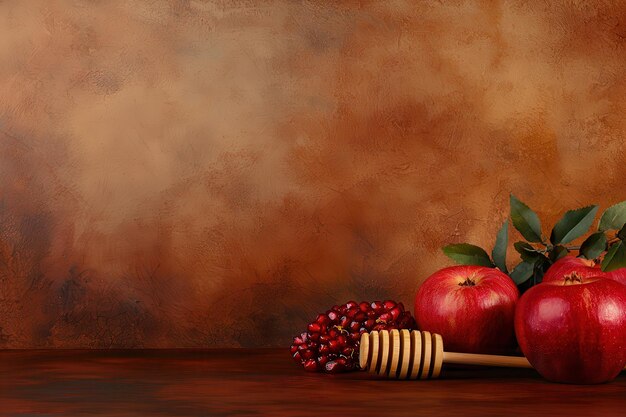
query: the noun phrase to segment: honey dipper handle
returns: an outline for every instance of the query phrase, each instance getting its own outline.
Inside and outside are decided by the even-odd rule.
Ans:
[[[449,352],[444,352],[443,361],[445,363],[491,366],[502,367],[529,368],[533,368],[525,357],[507,356],[476,354]]]

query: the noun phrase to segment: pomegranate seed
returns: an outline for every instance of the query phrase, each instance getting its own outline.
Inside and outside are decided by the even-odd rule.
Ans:
[[[329,330],[328,335],[329,335],[332,340],[341,334],[341,332],[335,328],[333,328]]]
[[[383,304],[383,306],[386,310],[390,310],[396,306],[396,304],[395,302],[390,300],[386,300]]]
[[[389,313],[391,314],[392,318],[394,321],[398,319],[402,313],[400,309],[396,307],[392,309],[391,309]]]
[[[341,352],[341,354],[347,357],[351,357],[354,352],[354,349],[350,347],[345,347]]]
[[[367,316],[366,313],[360,312],[353,317],[354,322],[355,321],[362,322],[366,320]]]
[[[321,336],[320,337],[320,333],[312,333],[309,338],[313,342],[317,342]]]
[[[338,340],[336,339],[334,339],[329,342],[328,346],[331,352],[338,352],[341,348],[342,347]]]
[[[313,358],[315,356],[313,351],[309,349],[306,349],[300,353],[302,358],[306,360]]]
[[[298,363],[300,363],[302,362],[302,358],[300,352],[297,352],[292,355],[292,356],[294,360]]]
[[[330,373],[336,373],[341,372],[345,370],[345,365],[343,365],[339,363],[335,360],[336,361],[331,361],[327,362],[325,366],[325,370]]]
[[[320,366],[324,367],[327,362],[329,361],[328,356],[324,355],[318,357],[318,362]]]
[[[312,372],[316,372],[320,369],[318,364],[316,360],[314,359],[309,359],[304,362],[304,369],[307,371]]]
[[[366,329],[370,330],[376,325],[376,321],[373,319],[369,319],[365,321],[364,326]]]
[[[352,320],[351,318],[346,316],[342,316],[342,317],[340,320],[340,326],[344,328],[347,328]]]
[[[315,322],[314,323],[310,323],[308,326],[308,329],[309,333],[319,333],[321,330],[321,325]]]
[[[331,339],[332,338],[328,335],[321,335],[319,338],[319,342],[323,344],[328,343]]]
[[[382,303],[380,301],[376,301],[371,303],[371,308],[377,313],[379,313],[384,308]]]
[[[354,321],[350,323],[348,327],[350,331],[350,332],[354,332],[358,331],[361,326],[361,325],[358,321]]]
[[[330,311],[327,315],[331,322],[336,320],[338,316],[337,312],[334,311]]]
[[[393,316],[389,313],[386,312],[386,313],[381,314],[378,321],[381,322],[386,322],[386,323],[392,320],[393,318]]]
[[[345,304],[346,309],[351,309],[355,308],[359,306],[359,304],[354,301],[350,301]]]
[[[361,302],[359,305],[359,309],[363,312],[365,313],[370,310],[370,306],[369,303],[365,302]]]
[[[322,344],[319,349],[318,352],[323,355],[330,353],[330,349],[328,344]]]
[[[290,351],[292,355],[293,354],[297,352],[298,351],[298,347],[297,345],[293,345],[290,347]]]
[[[325,326],[329,323],[330,319],[329,319],[328,315],[324,314],[319,314],[316,320],[317,323],[321,326]]]

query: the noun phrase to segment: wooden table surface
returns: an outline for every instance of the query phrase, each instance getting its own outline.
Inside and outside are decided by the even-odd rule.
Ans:
[[[292,363],[287,350],[203,350],[67,351],[0,351],[0,416],[50,417],[55,416],[105,416],[110,417],[143,416],[388,416],[515,416],[527,415],[548,416],[626,416],[626,373],[610,384],[591,386],[560,385],[546,382],[531,370],[489,369],[444,369],[443,379],[428,381],[403,381],[373,380],[361,372],[338,375],[311,374],[301,370]]]

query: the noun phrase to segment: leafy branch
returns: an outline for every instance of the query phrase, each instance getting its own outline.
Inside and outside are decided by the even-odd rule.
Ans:
[[[578,256],[601,263],[601,270],[606,272],[626,267],[626,201],[614,205],[605,210],[600,218],[597,230],[592,233],[579,245],[567,245],[588,233],[594,222],[598,211],[598,204],[567,211],[551,230],[549,239],[544,236],[540,220],[536,213],[511,193],[510,198],[510,220],[514,227],[526,241],[515,242],[513,246],[520,256],[521,261],[511,270],[507,269],[506,258],[509,241],[509,219],[505,221],[497,233],[491,256],[481,247],[466,243],[446,245],[443,249],[444,253],[459,264],[483,266],[497,268],[509,275],[522,292],[542,281],[543,275],[555,261],[577,250]]]

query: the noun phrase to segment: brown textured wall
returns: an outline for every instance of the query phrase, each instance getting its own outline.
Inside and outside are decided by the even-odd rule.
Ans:
[[[606,205],[626,198],[626,7],[607,2],[573,2],[559,6],[535,2],[408,2],[178,1],[42,1],[0,2],[0,347],[65,347],[282,346],[319,310],[348,299],[398,298],[410,305],[417,283],[446,262],[438,247],[448,242],[471,241],[489,246],[506,212],[509,192],[514,192],[551,222],[565,209],[595,202]]]

